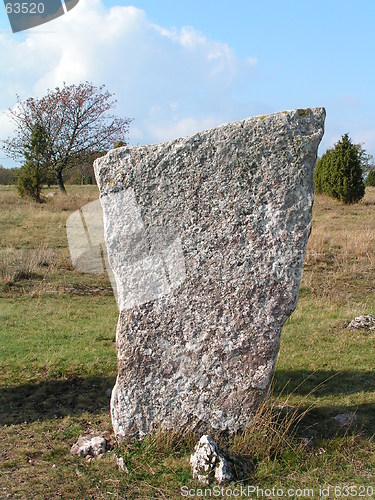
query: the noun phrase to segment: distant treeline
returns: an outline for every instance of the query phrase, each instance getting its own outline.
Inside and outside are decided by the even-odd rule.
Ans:
[[[79,165],[74,165],[67,170],[64,176],[64,183],[72,185],[92,184],[96,184],[92,162],[90,163],[91,158],[89,161],[80,163]],[[17,185],[17,177],[22,167],[6,168],[0,165],[0,185]],[[56,180],[51,176],[49,180],[49,184],[52,185],[56,184]],[[96,154],[94,158],[102,155],[100,154]]]
[[[17,181],[17,176],[21,169],[19,168],[5,168],[2,166],[0,166],[0,184],[3,185],[15,185]]]

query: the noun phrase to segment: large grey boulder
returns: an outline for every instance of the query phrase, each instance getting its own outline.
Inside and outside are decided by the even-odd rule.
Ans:
[[[313,176],[318,146],[323,134],[325,109],[318,108],[283,112],[267,116],[254,117],[163,144],[115,149],[94,163],[103,212],[105,238],[109,261],[115,277],[120,312],[117,330],[118,376],[111,398],[112,421],[117,438],[139,437],[157,428],[194,427],[206,433],[213,429],[234,432],[243,428],[265,395],[270,384],[279,348],[282,326],[296,306],[306,244],[310,232],[314,185]]]

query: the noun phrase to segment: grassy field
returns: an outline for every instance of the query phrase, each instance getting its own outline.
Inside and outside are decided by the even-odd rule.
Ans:
[[[125,446],[116,445],[111,427],[107,389],[113,386],[116,373],[115,332],[118,311],[107,276],[82,274],[74,270],[70,261],[64,224],[71,212],[99,195],[95,186],[71,186],[66,197],[58,195],[39,205],[19,199],[13,188],[1,187],[0,195],[0,498],[42,499],[153,498],[181,498],[180,487],[199,488],[190,473],[189,456],[198,436],[161,433]],[[351,331],[345,327],[357,315],[375,313],[375,188],[368,188],[364,200],[357,205],[343,206],[321,195],[316,198],[313,214],[313,228],[307,251],[298,307],[284,327],[271,400],[257,414],[253,426],[231,440],[221,440],[222,445],[247,458],[250,465],[249,478],[242,484],[264,488],[314,488],[314,496],[319,497],[319,487],[331,487],[329,498],[370,498],[372,485],[375,497],[375,374],[374,370],[375,332]],[[113,450],[101,457],[90,460],[70,456],[70,448],[80,435],[93,432],[104,433],[114,446]],[[338,413],[354,412],[357,420],[349,427],[339,427],[334,418]],[[130,473],[118,471],[114,454],[123,457]],[[350,494],[333,487],[351,486],[366,488]]]

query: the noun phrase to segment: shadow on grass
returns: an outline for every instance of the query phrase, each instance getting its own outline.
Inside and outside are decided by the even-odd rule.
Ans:
[[[326,439],[334,438],[340,435],[359,435],[371,438],[375,435],[375,403],[340,406],[316,406],[309,410],[299,424],[301,435],[315,435],[318,437]],[[341,425],[334,417],[342,414],[350,415],[354,414],[355,418],[352,423]]]
[[[89,377],[58,380],[50,380],[38,383],[0,388],[0,424],[13,424],[58,418],[82,414],[84,412],[92,413],[109,412],[109,398],[105,391],[112,388],[115,382],[115,377]],[[320,370],[315,372],[300,370],[277,370],[274,379],[274,396],[281,395],[286,396],[292,393],[298,396],[306,396],[308,400],[317,402],[313,410],[307,416],[307,426],[318,424],[323,427],[332,425],[332,418],[339,413],[355,412],[359,416],[359,421],[364,423],[366,433],[375,433],[375,403],[363,403],[356,406],[346,406],[333,403],[332,406],[319,406],[319,397],[323,397],[339,395],[343,396],[358,393],[375,392],[375,372],[366,371],[345,371],[341,372]]]
[[[337,425],[333,425],[333,416],[344,413],[355,413],[357,417],[357,423],[354,427],[360,427],[362,432],[370,436],[375,435],[375,371],[347,371],[319,370],[315,371],[301,370],[279,370],[275,372],[273,394],[287,396],[291,394],[298,396],[304,396],[313,403],[313,409],[309,411],[304,421],[305,426],[319,427],[325,436],[337,432]],[[319,404],[319,398],[351,395],[356,393],[361,394],[361,401],[356,405],[344,405],[344,397],[342,404],[333,403],[332,406],[323,406]],[[371,402],[363,403],[363,393],[373,393],[374,397]]]
[[[277,370],[274,377],[275,387],[274,391],[275,395],[282,393],[286,394],[291,393],[298,395],[305,396],[311,394],[315,397],[329,396],[351,394],[359,392],[375,392],[375,371],[344,371],[322,370],[313,371],[303,370]]]
[[[0,388],[0,425],[13,424],[64,417],[68,415],[78,415],[84,412],[97,413],[104,411],[109,411],[109,397],[106,393],[107,389],[112,389],[115,382],[115,377],[90,377],[86,378],[76,378],[65,380],[54,380]]]

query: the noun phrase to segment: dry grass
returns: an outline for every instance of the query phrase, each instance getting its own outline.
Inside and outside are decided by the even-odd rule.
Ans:
[[[49,210],[55,211],[72,212],[80,208],[84,205],[98,198],[99,193],[96,186],[88,186],[86,187],[84,195],[82,195],[82,190],[77,189],[77,186],[70,186],[66,194],[56,191],[52,191],[47,194],[46,202],[48,206]]]
[[[279,457],[290,450],[296,451],[300,444],[296,439],[296,434],[298,429],[298,425],[307,414],[308,409],[303,410],[297,406],[289,406],[288,397],[286,403],[277,403],[269,399],[265,400],[257,410],[249,425],[240,433],[236,435],[230,447],[231,451],[236,454],[251,460],[257,460],[266,458],[269,460]]]
[[[66,221],[72,211],[91,201],[97,199],[98,191],[96,186],[85,186],[83,190],[78,186],[68,186],[68,191],[66,195],[61,194],[55,190],[44,190],[43,195],[45,202],[40,204],[19,197],[14,187],[2,187],[0,189],[0,223],[2,230],[0,244],[0,290],[7,293],[38,295],[45,293],[63,293],[67,290],[75,288],[76,282],[97,285],[96,281],[107,286],[107,277],[103,275],[83,275],[74,271],[69,252],[65,227]]]
[[[25,248],[39,248],[68,249],[65,225],[69,214],[83,205],[98,198],[98,191],[96,186],[90,186],[80,191],[77,186],[72,186],[66,195],[58,193],[54,196],[46,199],[45,203],[38,204],[27,199],[20,198],[14,189],[8,189],[0,188],[0,223],[2,230],[0,248],[20,249]],[[43,191],[43,196],[56,191]]]
[[[9,247],[0,251],[0,279],[5,280],[13,280],[16,275],[21,274],[33,274],[38,268],[45,267],[52,268],[56,266],[56,252],[53,250],[43,245],[35,249],[20,249]]]
[[[313,226],[306,250],[302,286],[310,288],[314,295],[318,297],[335,298],[342,293],[347,296],[349,292],[365,288],[366,293],[374,293],[375,269],[375,188],[367,188],[365,197],[362,202],[355,205],[344,205],[337,202],[324,195],[316,196],[313,214]]]
[[[375,245],[374,227],[375,225],[375,188],[367,188],[366,195],[363,201],[357,205],[342,205],[324,195],[317,196],[315,200],[314,209],[313,229],[307,245],[305,262],[307,266],[321,262],[334,262],[340,267],[353,263],[366,266],[374,263]],[[372,212],[368,210],[369,205],[374,207]]]
[[[67,186],[67,193],[63,194],[56,188],[46,188],[42,190],[41,196],[43,203],[39,204],[28,198],[21,198],[17,193],[15,187],[11,186],[0,186],[0,210],[6,210],[10,208],[14,210],[21,208],[26,209],[28,212],[35,213],[46,211],[56,211],[71,212],[78,209],[83,205],[97,199],[99,195],[97,185],[86,186],[82,190],[80,186]]]
[[[22,248],[8,247],[4,249],[0,249],[0,291],[34,295],[39,295],[44,293],[60,291],[61,285],[53,285],[55,273],[61,272],[74,271],[69,254],[65,249],[52,249],[43,244],[36,248]]]
[[[306,266],[319,264],[321,262],[333,263],[339,270],[355,270],[357,265],[365,265],[374,266],[375,237],[371,226],[365,222],[359,229],[348,229],[344,227],[330,234],[323,228],[315,228],[310,236],[306,252],[305,263]]]

